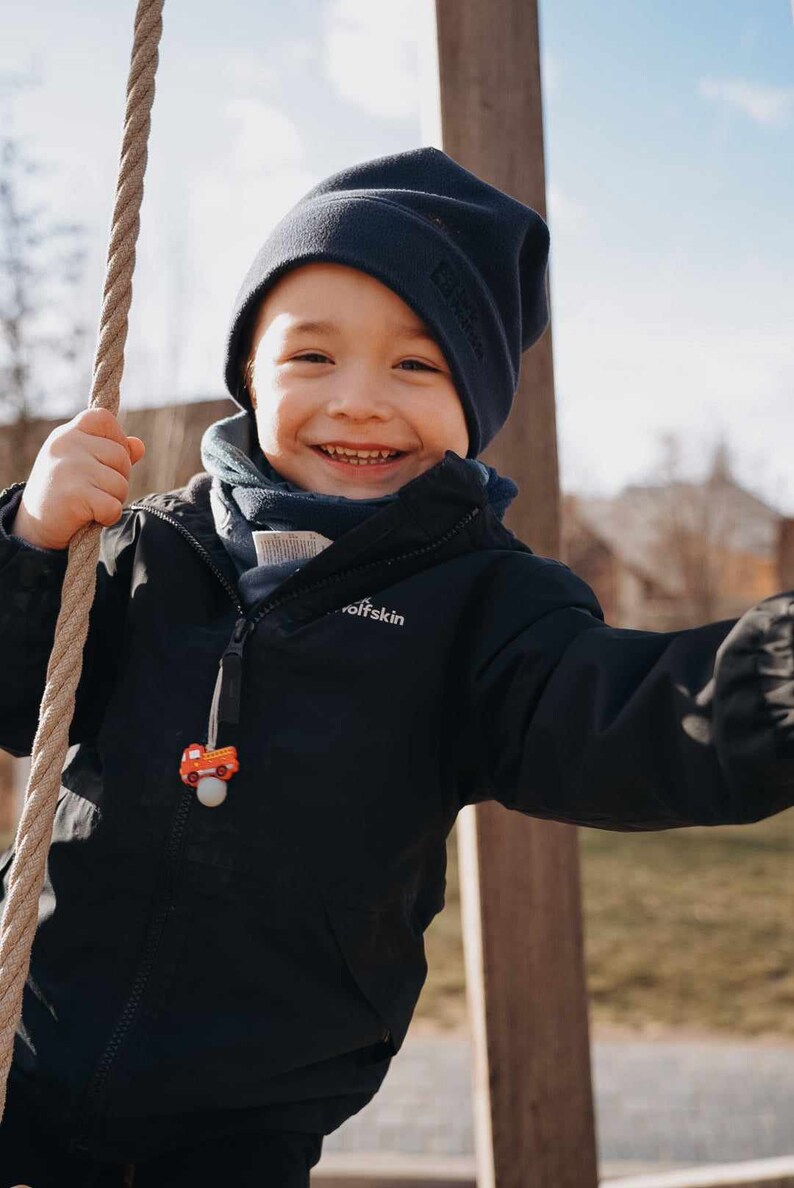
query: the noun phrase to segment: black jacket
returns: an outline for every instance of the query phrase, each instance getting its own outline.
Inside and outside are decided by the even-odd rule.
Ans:
[[[183,489],[134,503],[102,538],[98,583],[71,738],[80,748],[64,773],[13,1071],[35,1093],[52,1124],[96,1154],[144,1158],[163,1144],[162,1118],[176,1127],[221,1107],[240,1112],[286,1102],[359,1093],[330,1129],[374,1094],[406,1032],[426,974],[422,932],[444,904],[446,840],[461,806],[489,798],[533,816],[619,831],[756,821],[793,804],[792,593],[768,599],[741,618],[668,634],[609,628],[591,589],[560,562],[533,554],[488,509],[482,485],[453,452],[443,460],[402,488],[399,499],[335,541],[246,616],[242,614],[233,567],[214,529],[204,473]],[[66,555],[24,550],[6,537],[0,543],[0,745],[19,756],[31,749]],[[235,743],[241,764],[222,807],[205,809],[178,776],[182,748],[204,740],[218,665],[240,617],[247,618],[238,726],[223,724],[218,744]],[[0,506],[20,497],[10,488]]]

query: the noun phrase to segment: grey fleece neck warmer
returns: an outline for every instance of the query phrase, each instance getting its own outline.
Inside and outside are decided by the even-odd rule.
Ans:
[[[213,478],[211,501],[216,530],[241,573],[257,565],[251,529],[313,530],[333,540],[398,498],[396,493],[369,500],[361,500],[306,491],[285,479],[270,465],[259,447],[252,416],[245,411],[211,424],[202,437],[201,456],[203,467]],[[518,492],[515,482],[478,460],[470,459],[467,463],[475,468],[484,486],[491,506],[500,519]]]

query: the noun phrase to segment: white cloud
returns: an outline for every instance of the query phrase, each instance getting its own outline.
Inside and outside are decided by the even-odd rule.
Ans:
[[[363,0],[325,0],[323,49],[325,72],[329,80],[343,98],[372,115],[390,119],[408,119],[416,114],[419,104],[419,32],[422,20],[422,0],[389,0],[389,4]]]
[[[238,46],[219,51],[216,47],[191,48],[191,70],[195,77],[210,72],[216,80],[217,92],[222,90],[226,95],[256,97],[273,93],[279,85],[279,72],[273,60],[254,51]]]
[[[556,238],[556,234],[562,232],[569,234],[587,228],[590,223],[590,216],[587,206],[563,192],[550,182],[547,186],[547,208],[548,220],[552,233],[552,243]]]
[[[699,80],[698,91],[702,98],[739,110],[760,125],[768,127],[785,127],[794,108],[794,88],[767,86],[752,83],[742,79],[719,79],[706,77]]]
[[[196,393],[218,390],[226,326],[234,296],[256,251],[281,218],[318,179],[306,163],[305,145],[298,126],[276,105],[257,99],[238,98],[230,101],[224,109],[228,138],[224,153],[191,180],[188,213],[187,241],[190,246],[189,276],[185,287],[190,295],[189,351],[181,369],[179,390]]]
[[[291,37],[284,35],[271,44],[266,55],[255,47],[246,48],[241,44],[221,49],[213,45],[190,47],[189,68],[194,77],[201,75],[211,75],[214,81],[213,92],[238,97],[266,98],[276,96],[280,93],[284,81],[294,71],[307,68],[318,55],[318,47],[315,41],[305,37]]]
[[[285,168],[294,167],[302,162],[304,155],[304,147],[297,125],[283,112],[273,105],[256,99],[239,98],[228,102],[225,111],[226,116],[236,126],[230,146],[231,166],[244,173],[260,174],[264,168],[268,173]]]
[[[305,66],[316,59],[318,55],[318,49],[314,42],[304,38],[294,38],[281,44],[279,50],[279,58],[286,68]]]

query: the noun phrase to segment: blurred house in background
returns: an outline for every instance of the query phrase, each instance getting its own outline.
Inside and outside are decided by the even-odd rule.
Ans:
[[[724,455],[718,452],[710,475],[701,483],[678,481],[649,485],[630,485],[614,498],[584,498],[571,493],[562,499],[562,559],[594,589],[611,626],[668,631],[739,616],[753,604],[781,589],[779,569],[782,534],[786,523],[782,514],[739,485],[731,473]]]

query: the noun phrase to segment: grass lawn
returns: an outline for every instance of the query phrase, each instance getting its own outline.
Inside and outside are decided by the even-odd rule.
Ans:
[[[755,825],[686,829],[634,834],[580,828],[587,970],[592,1025],[617,1024],[639,1029],[654,1027],[710,1030],[748,1036],[774,1035],[794,1039],[794,808]],[[466,1007],[454,830],[449,851],[447,907],[432,923],[426,935],[430,971],[415,1018],[446,1028],[465,1027]]]

